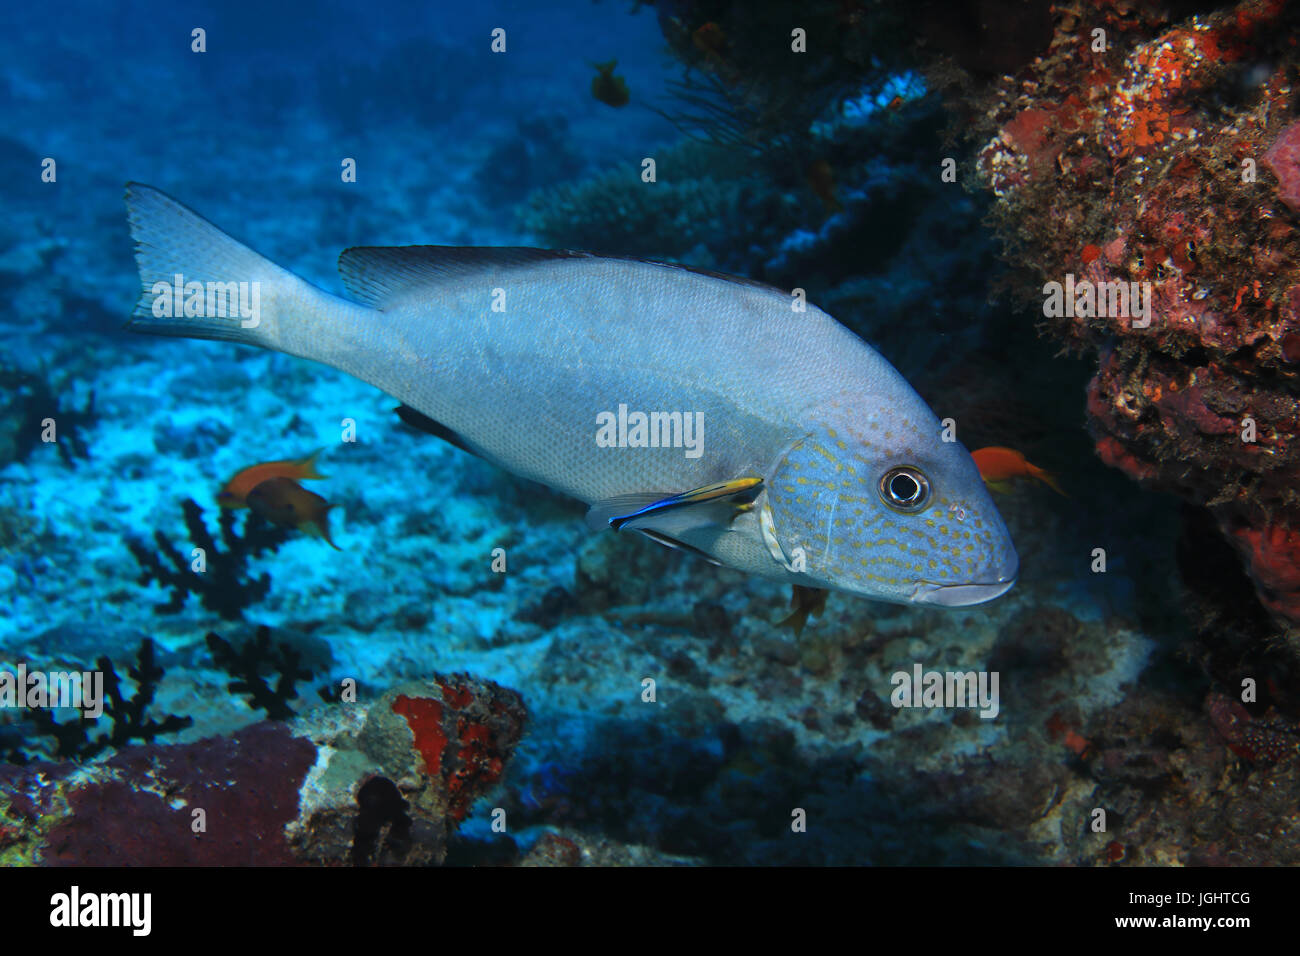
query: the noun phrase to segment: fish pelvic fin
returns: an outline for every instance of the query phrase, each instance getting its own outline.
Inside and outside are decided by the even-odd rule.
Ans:
[[[612,528],[617,531],[626,528],[641,530],[648,528],[665,533],[679,532],[686,528],[711,524],[727,525],[740,512],[749,508],[761,489],[763,479],[751,476],[717,482],[681,493],[665,496],[661,493],[641,493],[617,496],[595,503],[587,513],[587,524],[594,529]],[[661,527],[671,515],[671,528],[666,531]]]
[[[671,537],[649,529],[640,529],[640,533],[651,540],[672,549],[677,550],[690,554],[715,566],[722,567],[722,562],[705,552],[693,546],[677,540]]]
[[[790,627],[797,638],[801,637],[803,631],[810,617],[824,612],[829,590],[805,586],[792,584],[791,604],[793,611],[778,623],[778,627]]]

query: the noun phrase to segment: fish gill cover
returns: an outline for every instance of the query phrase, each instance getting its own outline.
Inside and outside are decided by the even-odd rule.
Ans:
[[[1293,798],[1300,781],[1300,500],[1296,499],[1300,325],[1300,127],[1295,6],[1278,0],[1167,3],[871,0],[259,4],[132,1],[52,17],[34,5],[7,10],[6,130],[1,137],[0,332],[0,860],[7,864],[1065,864],[1082,867],[1300,862]]]

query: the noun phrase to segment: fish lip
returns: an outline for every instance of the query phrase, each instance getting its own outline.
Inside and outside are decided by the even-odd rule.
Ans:
[[[987,602],[999,597],[1015,585],[1018,577],[1015,573],[990,582],[979,582],[947,585],[924,581],[918,582],[912,594],[912,601],[916,603],[950,607],[968,606]]]

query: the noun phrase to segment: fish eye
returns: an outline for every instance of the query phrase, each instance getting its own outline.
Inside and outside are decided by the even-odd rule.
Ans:
[[[901,466],[889,470],[882,476],[879,486],[881,500],[895,510],[910,513],[920,511],[928,502],[930,495],[930,484],[925,475],[917,469],[909,466]]]

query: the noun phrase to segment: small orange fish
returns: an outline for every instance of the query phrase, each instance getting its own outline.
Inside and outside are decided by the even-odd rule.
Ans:
[[[322,538],[336,550],[340,550],[331,539],[328,523],[328,513],[334,506],[318,495],[303,488],[288,477],[274,477],[260,483],[248,492],[246,498],[248,507],[255,513],[278,525],[295,528],[309,534]]]
[[[286,478],[294,480],[317,480],[327,477],[317,472],[315,465],[317,459],[324,449],[320,449],[306,457],[298,460],[283,460],[257,464],[241,470],[228,481],[216,497],[221,507],[238,508],[248,507],[247,498],[250,491],[261,483],[273,478]]]
[[[1010,480],[1017,478],[1033,478],[1045,484],[1061,495],[1068,497],[1056,481],[1055,476],[1027,461],[1023,454],[1010,448],[994,446],[977,450],[971,453],[983,480],[991,489],[1004,493],[1010,492]]]
[[[591,85],[592,96],[601,102],[616,108],[627,105],[630,99],[630,93],[624,77],[614,75],[613,71],[617,65],[617,60],[613,59],[605,63],[595,63],[591,64],[597,71],[597,76],[593,78]]]

